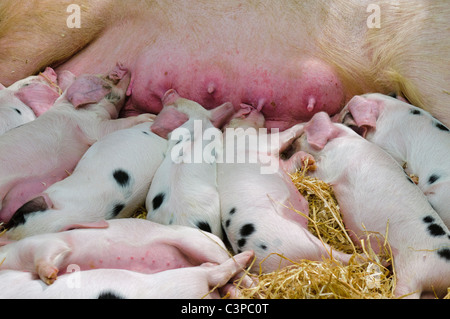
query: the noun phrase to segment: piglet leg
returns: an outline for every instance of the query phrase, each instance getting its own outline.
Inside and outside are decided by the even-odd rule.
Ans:
[[[254,251],[245,251],[229,259],[223,263],[217,266],[206,265],[205,267],[208,267],[207,280],[210,287],[222,287],[226,285],[225,291],[230,292],[231,296],[235,297],[239,295],[239,293],[235,287],[231,284],[227,285],[231,278],[232,278],[245,269],[245,268],[250,262],[254,256]]]
[[[98,129],[96,132],[96,138],[97,140],[109,134],[118,130],[125,129],[129,128],[142,123],[151,122],[155,119],[155,115],[151,114],[140,114],[142,115],[128,117],[126,118],[122,118],[114,120],[110,120],[102,121],[98,127]]]
[[[64,259],[71,253],[71,249],[66,242],[60,241],[55,242],[51,242],[43,243],[43,245],[38,246],[35,252],[35,259],[36,271],[43,282],[49,285],[53,283],[56,280],[60,265],[64,264]]]
[[[301,168],[305,168],[305,163],[308,170],[314,170],[317,168],[315,160],[313,156],[308,153],[302,151],[298,151],[287,160],[281,161],[280,160],[280,165],[283,170],[287,173],[292,174],[296,172],[296,170],[297,170]]]

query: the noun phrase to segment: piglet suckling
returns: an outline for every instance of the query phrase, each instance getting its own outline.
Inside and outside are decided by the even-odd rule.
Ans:
[[[296,152],[288,160],[283,160],[279,157],[304,130],[304,124],[296,125],[280,133],[268,133],[264,128],[264,116],[256,109],[243,106],[243,111],[234,118],[225,130],[223,162],[218,164],[218,182],[223,228],[234,251],[239,252],[246,250],[254,250],[256,259],[252,271],[270,272],[290,264],[289,259],[294,261],[303,259],[318,260],[332,256],[346,264],[351,256],[333,249],[307,230],[308,203],[295,186],[288,174],[300,169],[307,158],[312,170],[314,166],[313,158],[303,152]],[[280,258],[279,254],[287,258]]]
[[[379,146],[395,158],[398,163],[406,167],[405,171],[415,179],[418,186],[424,193],[432,206],[440,216],[446,225],[450,228],[450,163],[445,160],[450,157],[450,133],[449,129],[423,109],[418,108],[400,99],[377,93],[353,97],[339,115],[338,120],[362,134],[366,139]]]
[[[305,132],[298,140],[301,150],[314,156],[317,168],[310,175],[324,181],[332,186],[342,214],[344,223],[356,245],[360,240],[367,237],[367,231],[376,232],[386,237],[393,254],[393,264],[396,276],[396,287],[394,292],[396,296],[420,297],[422,293],[433,291],[439,296],[445,293],[450,285],[450,232],[439,216],[431,206],[424,195],[405,173],[400,165],[387,153],[376,145],[366,140],[344,125],[332,122],[326,113],[320,111],[305,126]],[[378,244],[371,240],[374,251],[378,248]]]
[[[92,228],[76,229],[55,233],[40,234],[11,242],[4,240],[4,246],[0,248],[0,260],[4,260],[0,266],[0,270],[7,269],[19,270],[37,273],[44,282],[51,284],[59,274],[63,274],[69,265],[74,264],[81,270],[100,268],[127,269],[144,273],[154,273],[169,269],[196,266],[206,262],[219,263],[224,262],[230,257],[221,239],[211,233],[207,233],[195,228],[177,225],[163,225],[146,220],[133,218],[124,218],[105,221],[104,228]]]
[[[178,269],[173,269],[151,274],[147,274],[121,269],[99,269],[78,271],[74,264],[70,269],[75,271],[62,275],[50,286],[46,286],[40,279],[36,279],[32,273],[10,270],[0,270],[0,283],[9,289],[0,289],[0,299],[11,299],[15,298],[28,299],[36,298],[47,299],[139,299],[217,299],[222,297],[219,291],[223,286],[229,291],[235,291],[234,297],[238,296],[237,288],[229,281],[243,270],[253,257],[253,252],[244,252],[226,260],[220,264],[204,263],[198,266],[194,266]]]
[[[125,99],[125,94],[130,78],[128,71],[122,65],[117,65],[109,74],[101,76],[85,75],[73,80],[64,93],[56,101],[54,106],[35,120],[3,134],[0,138],[0,211],[0,221],[7,222],[18,208],[28,201],[32,199],[54,183],[68,176],[74,169],[79,160],[91,145],[102,137],[114,131],[132,126],[149,120],[149,115],[145,114],[135,117],[116,119]]]
[[[51,67],[47,67],[43,72],[38,75],[30,76],[14,83],[7,88],[0,84],[0,135],[14,128],[34,120],[48,110],[62,93],[58,82],[66,75],[65,71],[60,78]]]
[[[16,240],[29,236],[42,233],[55,232],[76,227],[94,227],[97,222],[100,226],[105,219],[130,217],[138,207],[144,204],[154,174],[164,158],[168,141],[150,131],[151,121],[114,132],[102,138],[91,146],[83,156],[70,176],[52,185],[37,197],[20,207],[5,226],[8,230],[3,236]]]
[[[220,213],[219,196],[217,189],[217,170],[216,155],[222,151],[222,133],[216,126],[220,127],[235,113],[231,103],[226,103],[210,111],[205,110],[200,104],[180,97],[174,90],[169,90],[163,98],[164,108],[157,117],[152,127],[156,126],[159,131],[168,132],[168,147],[165,158],[156,172],[146,199],[146,207],[148,211],[147,219],[167,225],[172,224],[184,225],[198,228],[222,237]],[[180,127],[173,128],[180,123],[182,123]]]

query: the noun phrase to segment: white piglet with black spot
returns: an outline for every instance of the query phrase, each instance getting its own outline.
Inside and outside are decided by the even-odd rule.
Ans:
[[[312,160],[310,155],[298,151],[285,161],[279,157],[303,131],[303,124],[298,124],[282,132],[277,136],[258,130],[264,126],[264,117],[258,110],[250,108],[231,121],[224,134],[224,161],[218,165],[218,183],[223,227],[229,242],[236,253],[246,250],[254,250],[256,259],[251,270],[256,271],[270,272],[291,264],[290,260],[297,261],[302,259],[321,260],[331,255],[344,263],[348,262],[350,255],[334,250],[314,236],[307,228],[308,203],[295,186],[288,174],[300,169],[305,159]],[[245,156],[245,161],[239,160],[240,155]],[[313,169],[314,163],[310,161],[308,165]]]
[[[59,96],[51,107],[35,120],[13,129],[0,136],[0,221],[7,223],[19,208],[40,194],[53,184],[62,180],[72,173],[81,158],[90,147],[101,138],[115,131],[133,126],[142,123],[148,122],[151,117],[147,114],[122,118],[118,118],[119,113],[125,103],[126,93],[131,78],[130,71],[118,63],[109,73],[101,75],[84,74],[77,78],[67,70],[65,84],[67,88],[60,97],[56,92],[51,92]],[[21,96],[25,100],[32,100],[34,91],[30,92],[31,85],[24,87]]]
[[[37,75],[27,77],[14,83],[6,88],[0,82],[0,135],[12,129],[32,121],[49,109],[54,103],[59,96],[58,85],[59,78],[53,69],[48,67],[45,71]],[[63,77],[67,74],[65,73]]]
[[[406,167],[405,171],[415,179],[417,184],[427,197],[430,203],[440,216],[446,225],[450,228],[450,162],[446,159],[450,158],[450,130],[424,110],[411,105],[401,100],[382,94],[375,93],[354,97],[341,112],[338,119],[345,124],[353,128],[364,137],[382,148],[397,160],[399,164]]]
[[[222,132],[214,126],[220,126],[222,122],[234,112],[231,103],[226,103],[211,111],[207,111],[199,104],[189,100],[181,98],[174,90],[169,90],[163,98],[164,108],[162,113],[154,121],[161,121],[157,124],[161,129],[165,124],[170,125],[175,122],[172,117],[183,118],[186,122],[171,132],[169,136],[169,144],[166,157],[155,174],[154,181],[151,186],[146,201],[146,207],[148,211],[147,219],[153,221],[167,225],[172,224],[195,227],[222,237],[219,200],[216,177],[217,173],[216,152],[220,152],[222,145]],[[204,138],[204,132],[211,133],[209,137]],[[171,121],[166,120],[171,116]],[[210,145],[209,150],[205,145]],[[164,129],[165,132],[171,129]]]
[[[450,285],[450,232],[439,216],[431,206],[424,195],[405,173],[400,165],[388,154],[376,145],[366,140],[349,128],[339,123],[332,123],[327,113],[319,112],[305,126],[305,133],[298,140],[301,150],[310,153],[316,160],[317,170],[308,174],[328,183],[332,186],[342,214],[344,223],[355,243],[359,246],[361,238],[366,239],[367,235],[366,231],[378,233],[385,236],[391,248],[396,279],[395,295],[416,298],[433,293],[440,297],[444,295]],[[378,252],[379,244],[372,236],[371,241],[373,250]]]
[[[5,233],[8,238],[17,240],[21,238],[42,233],[55,232],[70,228],[85,227],[102,227],[105,219],[130,217],[139,205],[143,205],[155,172],[163,160],[167,147],[167,140],[150,131],[152,122],[137,125],[131,128],[117,131],[106,136],[92,145],[82,158],[71,176],[51,186],[39,196],[23,205],[16,213],[6,226],[9,230]]]

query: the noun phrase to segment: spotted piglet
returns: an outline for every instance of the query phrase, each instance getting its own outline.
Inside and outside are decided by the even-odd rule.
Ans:
[[[440,216],[446,225],[450,228],[450,165],[445,159],[450,158],[450,134],[449,129],[425,111],[409,104],[404,101],[385,95],[376,93],[353,97],[339,115],[339,120],[359,132],[368,140],[378,145],[395,158],[402,166],[406,166],[406,172],[418,179],[417,184],[427,197],[430,203]]]
[[[58,84],[58,76],[53,69],[48,67],[41,74],[34,76],[30,76],[24,79],[18,81],[6,88],[0,84],[0,135],[16,127],[32,121],[49,109],[60,95]]]
[[[92,144],[102,137],[117,130],[133,126],[140,123],[146,122],[151,118],[146,113],[135,117],[116,119],[124,103],[126,90],[130,80],[129,70],[118,64],[111,72],[103,76],[83,75],[73,81],[50,109],[35,120],[7,132],[0,136],[0,221],[7,222],[11,217],[21,206],[41,193],[51,185],[67,177],[73,170],[83,155]],[[50,203],[46,205],[51,208]]]
[[[229,280],[241,272],[252,259],[252,252],[244,252],[218,264],[205,263],[199,266],[168,270],[152,274],[146,274],[120,269],[101,269],[78,271],[60,276],[51,286],[44,285],[41,280],[34,278],[33,274],[20,271],[6,270],[0,271],[0,282],[9,289],[0,289],[0,298],[5,299],[19,298],[24,299],[34,298],[51,299],[136,299],[204,299],[220,299],[219,289],[224,287],[234,293],[233,297],[238,297],[238,291],[232,284],[228,284]]]
[[[166,117],[171,112],[175,114],[180,113],[182,118],[188,116],[188,120],[170,133],[167,153],[166,157],[156,172],[146,200],[146,207],[148,211],[147,219],[167,225],[172,224],[184,225],[198,228],[222,237],[219,200],[216,177],[217,167],[215,152],[220,152],[222,146],[221,142],[222,132],[213,125],[220,126],[222,121],[226,120],[235,111],[230,103],[226,103],[211,111],[206,110],[196,102],[181,98],[175,91],[171,90],[166,93],[163,100],[164,106],[162,116]],[[166,124],[171,125],[176,121],[171,120]],[[161,128],[164,124],[154,123]],[[212,145],[208,152],[207,144]],[[159,114],[155,121],[158,121]]]
[[[164,158],[168,141],[150,131],[151,123],[141,123],[129,129],[119,130],[108,135],[93,144],[83,156],[72,174],[63,180],[54,184],[37,197],[26,203],[19,209],[5,226],[8,230],[4,236],[16,240],[29,236],[42,233],[55,232],[75,227],[94,227],[97,223],[100,227],[104,219],[131,217],[137,207],[144,204],[154,173]]]
[[[98,268],[124,269],[147,273],[154,273],[170,269],[196,266],[206,262],[219,263],[224,262],[230,257],[222,241],[216,236],[191,227],[176,225],[163,225],[146,220],[134,218],[110,219],[105,222],[104,228],[75,229],[56,233],[50,233],[31,236],[17,241],[9,242],[0,237],[0,244],[6,244],[0,250],[1,270],[7,269],[27,271],[38,274],[41,279],[48,284],[54,283],[58,275],[64,274],[68,266],[73,264],[78,266],[80,270],[86,270]]]
[[[281,267],[291,264],[289,260],[277,256],[282,255],[294,261],[303,259],[316,260],[329,257],[331,253],[338,260],[347,263],[350,256],[334,250],[309,232],[307,228],[308,203],[296,188],[288,174],[300,169],[304,160],[308,159],[312,170],[315,166],[312,157],[302,152],[296,152],[287,160],[280,160],[279,154],[286,150],[290,145],[303,131],[303,124],[296,125],[278,135],[274,133],[268,134],[264,130],[260,130],[264,124],[264,116],[256,109],[250,109],[231,121],[224,133],[224,161],[218,165],[218,183],[223,227],[234,252],[249,250],[255,251],[256,260],[251,270],[267,272],[274,271]]]
[[[441,297],[450,285],[450,232],[439,216],[431,206],[424,195],[405,173],[400,165],[388,154],[378,146],[366,140],[344,125],[332,122],[326,113],[322,112],[316,114],[305,126],[305,132],[298,140],[301,150],[313,155],[316,161],[317,168],[311,175],[328,183],[332,186],[341,210],[344,223],[355,243],[359,244],[359,238],[366,238],[365,230],[379,233],[386,237],[392,249],[396,281],[395,295],[399,297],[407,294],[411,298],[418,298],[423,293],[434,291]],[[378,249],[377,243],[372,239],[372,248]]]

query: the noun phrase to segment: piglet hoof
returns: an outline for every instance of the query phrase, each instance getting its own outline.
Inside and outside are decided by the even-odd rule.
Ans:
[[[225,286],[219,289],[221,297],[225,299],[239,299],[243,296],[242,295],[240,291],[237,287],[232,284],[226,284]]]
[[[57,279],[57,275],[59,271],[56,267],[49,265],[41,265],[37,267],[37,271],[42,281],[49,285],[53,284],[56,279]]]
[[[302,169],[306,169],[311,171],[315,171],[317,168],[317,166],[315,160],[313,156],[307,153],[303,152],[300,153],[302,153],[301,156]]]

